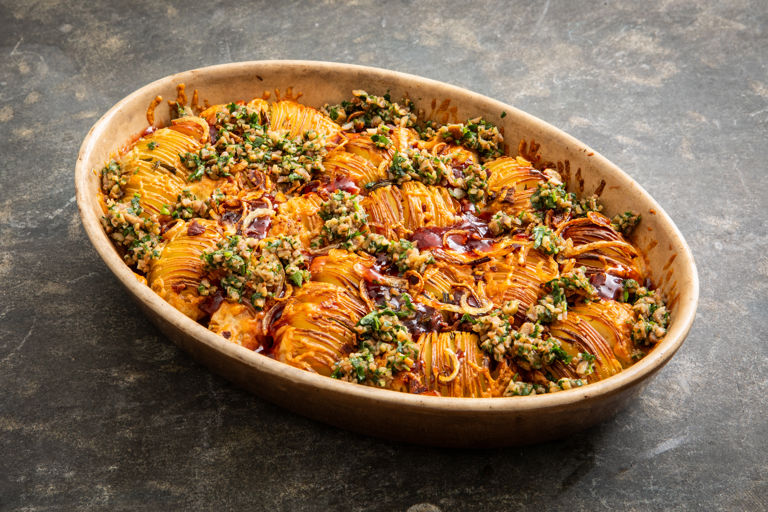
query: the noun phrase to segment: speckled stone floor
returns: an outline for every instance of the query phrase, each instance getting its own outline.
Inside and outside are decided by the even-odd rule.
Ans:
[[[342,2],[310,3],[224,2],[73,2],[1,0],[0,5],[0,483],[0,510],[146,510],[441,510],[768,510],[768,300],[768,231],[763,217],[768,211],[768,69],[768,8],[764,1],[538,2]],[[78,147],[93,122],[115,102],[139,86],[176,71],[230,61],[278,58],[333,60],[391,68],[456,84],[510,103],[574,134],[623,168],[654,195],[680,227],[696,255],[702,286],[699,314],[687,342],[636,403],[607,423],[557,442],[517,449],[462,451],[403,446],[348,433],[294,415],[243,392],[195,364],[148,323],[88,245],[76,211],[72,178]]]

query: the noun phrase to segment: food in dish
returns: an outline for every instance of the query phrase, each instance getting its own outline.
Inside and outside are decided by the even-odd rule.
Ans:
[[[574,388],[612,376],[644,356],[665,335],[670,316],[663,300],[648,279],[643,256],[627,237],[641,219],[630,211],[606,218],[597,196],[577,197],[556,169],[509,154],[500,129],[482,117],[445,125],[425,118],[412,102],[354,91],[350,100],[316,109],[289,98],[270,102],[263,98],[204,107],[187,103],[181,86],[169,126],[155,127],[152,103],[148,128],[99,171],[104,213],[102,224],[124,259],[151,288],[175,308],[230,341],[293,366],[341,380],[412,393],[460,397],[526,396]]]

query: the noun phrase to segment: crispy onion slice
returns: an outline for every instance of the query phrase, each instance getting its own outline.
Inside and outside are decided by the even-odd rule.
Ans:
[[[462,287],[468,289],[469,293],[460,295],[460,304],[464,312],[473,316],[477,316],[485,314],[492,310],[494,306],[491,302],[488,302],[483,305],[484,301],[480,299],[475,291],[465,284],[458,284],[457,287]],[[482,306],[479,307],[475,307],[468,305],[468,299],[471,294],[476,301]]]
[[[409,292],[413,295],[417,295],[421,294],[424,288],[424,280],[423,276],[419,273],[413,270],[409,270],[403,275],[408,282],[408,288]],[[415,279],[415,283],[411,283],[411,278]]]
[[[459,305],[444,303],[423,295],[418,298],[420,302],[437,310],[447,311],[462,314],[468,314],[472,316],[478,316],[486,314],[493,309],[494,305],[491,303],[484,303],[474,292],[470,287],[464,284],[457,284],[456,287],[465,288],[469,289],[471,293],[466,293],[462,294],[459,301]],[[468,304],[468,297],[472,294],[477,301],[483,305],[480,307],[473,307]]]
[[[446,346],[443,351],[444,355],[449,359],[451,363],[452,371],[448,376],[442,375],[438,375],[438,379],[443,383],[447,383],[451,382],[458,376],[460,369],[460,362],[457,355],[451,348]]]
[[[623,249],[636,256],[638,254],[636,249],[631,244],[617,240],[615,241],[601,241],[593,242],[574,247],[572,246],[567,247],[563,252],[563,257],[570,257],[577,256],[584,253],[594,251],[599,251],[600,249],[611,248]]]
[[[366,307],[370,312],[376,309],[376,305],[370,297],[368,293],[366,283],[363,279],[358,282],[358,292],[362,301],[365,303]]]
[[[294,287],[284,279],[285,275],[283,271],[283,279],[281,282],[281,287],[284,286],[284,290],[279,291],[283,293],[275,293],[274,301],[281,302],[286,300],[290,298],[293,294]]]
[[[273,209],[269,208],[262,207],[249,210],[246,216],[242,221],[242,225],[244,228],[251,225],[254,220],[261,217],[273,217],[277,214]]]
[[[452,236],[459,235],[463,235],[469,237],[470,231],[466,229],[450,229],[444,233],[442,239],[442,243],[444,247],[448,246],[448,238]]]

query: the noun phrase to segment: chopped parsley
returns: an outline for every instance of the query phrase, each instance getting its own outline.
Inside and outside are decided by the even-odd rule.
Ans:
[[[533,248],[537,249],[546,254],[553,255],[559,253],[564,245],[564,241],[549,228],[543,225],[536,225],[533,229],[532,233],[534,242]]]
[[[235,235],[230,235],[218,243],[216,249],[205,251],[201,255],[208,277],[202,281],[198,291],[203,295],[209,295],[215,287],[216,280],[227,298],[237,302],[248,301],[257,309],[263,309],[267,299],[274,297],[286,279],[298,287],[308,280],[309,274],[306,268],[306,260],[301,251],[299,242],[292,237],[266,238],[260,241]]]
[[[123,197],[124,193],[124,188],[127,183],[129,178],[128,174],[124,172],[120,164],[116,160],[112,159],[108,163],[100,172],[101,184],[102,191],[108,196],[113,199],[119,199]]]
[[[634,230],[641,220],[641,216],[630,211],[628,211],[621,214],[615,215],[611,221],[611,226],[617,231],[628,237]]]
[[[452,124],[441,127],[437,132],[445,141],[455,143],[477,152],[482,161],[486,161],[502,155],[502,148],[503,138],[497,127],[492,123],[482,118],[469,119],[465,124]]]
[[[330,195],[329,201],[323,202],[318,212],[320,217],[324,222],[320,235],[313,243],[318,246],[336,242],[351,247],[353,243],[361,243],[364,236],[364,232],[367,228],[367,215],[360,204],[360,196],[339,190]]]
[[[403,294],[401,309],[394,309],[387,304],[380,306],[360,319],[356,326],[359,342],[358,350],[336,363],[332,376],[334,378],[381,387],[387,386],[397,372],[410,370],[418,358],[419,350],[410,333],[400,320],[413,316],[415,309],[409,294]]]
[[[358,132],[371,128],[376,128],[382,124],[413,127],[417,119],[413,111],[414,103],[407,99],[403,99],[401,104],[392,102],[389,93],[382,96],[371,95],[362,90],[355,90],[351,99],[332,106],[326,104],[322,109],[331,119],[341,125],[343,129]]]
[[[101,222],[111,239],[124,250],[123,258],[127,264],[136,266],[141,271],[148,271],[150,262],[161,255],[159,249],[162,240],[160,236],[160,225],[152,215],[146,215],[140,203],[141,197],[137,192],[128,203],[107,200],[107,214],[101,218]]]

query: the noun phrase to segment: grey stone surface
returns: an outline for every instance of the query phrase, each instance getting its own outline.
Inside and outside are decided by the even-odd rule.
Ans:
[[[0,510],[148,509],[407,510],[535,510],[768,509],[768,313],[767,145],[768,131],[768,9],[764,1],[540,2],[357,2],[353,3],[179,2],[72,2],[0,1],[0,471]],[[702,286],[700,309],[688,341],[637,402],[611,421],[558,442],[524,448],[481,451],[442,450],[394,444],[349,433],[301,418],[249,395],[199,367],[161,335],[134,306],[88,244],[76,212],[72,177],[78,147],[92,123],[116,101],[140,86],[172,72],[229,61],[277,58],[332,60],[381,66],[449,82],[509,102],[570,132],[628,171],[657,198],[683,231],[697,258]]]

